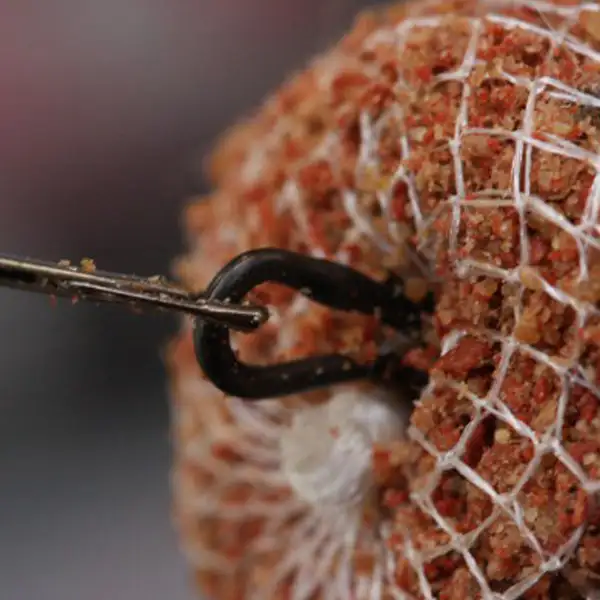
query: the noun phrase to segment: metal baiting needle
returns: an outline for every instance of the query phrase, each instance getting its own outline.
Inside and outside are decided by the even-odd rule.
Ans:
[[[231,304],[220,301],[207,300],[200,294],[193,294],[170,283],[159,277],[145,278],[129,275],[98,271],[92,268],[71,266],[63,261],[56,263],[10,256],[0,254],[0,287],[7,287],[93,302],[120,303],[137,309],[146,308],[183,313],[239,331],[251,331],[257,329],[269,318],[267,308],[253,305]]]

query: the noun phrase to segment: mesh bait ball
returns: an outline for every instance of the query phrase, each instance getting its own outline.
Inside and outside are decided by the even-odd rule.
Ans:
[[[191,289],[201,289],[224,263],[247,249],[274,246],[343,262],[379,280],[391,271],[406,279],[406,294],[417,300],[432,289],[436,295],[435,311],[418,348],[402,354],[403,360],[428,370],[431,379],[407,418],[403,393],[366,383],[253,404],[220,394],[200,375],[187,327],[170,349],[176,455],[174,482],[176,519],[201,591],[218,600],[437,598],[441,599],[589,598],[600,585],[600,412],[600,177],[600,4],[568,0],[544,0],[423,2],[419,0],[361,16],[345,38],[273,94],[253,117],[233,128],[214,153],[210,168],[215,191],[186,210],[189,251],[178,263],[178,273]],[[240,355],[250,362],[267,363],[318,353],[341,352],[369,361],[386,345],[403,343],[374,318],[328,310],[285,288],[265,284],[253,298],[269,306],[275,317],[255,334],[235,338]]]

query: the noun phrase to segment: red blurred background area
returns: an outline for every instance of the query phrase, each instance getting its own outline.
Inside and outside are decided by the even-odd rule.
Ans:
[[[51,259],[93,257],[100,268],[148,274],[168,272],[171,259],[182,249],[178,215],[187,196],[206,191],[199,161],[220,131],[249,110],[292,69],[301,67],[306,58],[335,39],[365,2],[357,0],[52,0],[2,2],[0,8],[0,251]],[[46,298],[0,290],[0,597],[15,600],[93,600],[182,599],[192,597],[169,519],[169,457],[167,386],[159,351],[177,326],[169,317],[133,316],[108,307],[70,306],[62,302],[53,310]]]
[[[144,226],[155,210],[152,194],[180,169],[192,150],[200,151],[226,123],[255,103],[295,59],[311,51],[315,40],[305,35],[319,11],[316,0],[300,3],[269,0],[234,1],[146,0],[89,2],[63,1],[44,3],[18,3],[2,8],[0,72],[0,161],[5,185],[23,201],[8,203],[13,211],[27,215],[28,227],[52,217],[56,231],[64,226],[100,236],[102,227],[119,225],[134,210]],[[126,203],[111,198],[126,179],[149,187],[147,197],[126,193]],[[115,205],[126,213],[115,220]],[[86,228],[86,219],[94,224]]]

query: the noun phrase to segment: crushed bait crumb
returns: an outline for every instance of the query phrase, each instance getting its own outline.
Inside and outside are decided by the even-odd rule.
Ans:
[[[88,273],[92,273],[96,271],[96,266],[94,260],[90,258],[83,258],[80,262],[81,269],[85,272]]]

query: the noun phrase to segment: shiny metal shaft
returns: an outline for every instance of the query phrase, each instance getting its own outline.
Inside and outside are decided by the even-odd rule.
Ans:
[[[144,278],[136,276],[98,271],[84,265],[77,267],[61,262],[55,263],[0,254],[0,286],[93,302],[124,304],[136,309],[152,309],[190,314],[195,317],[220,324],[234,330],[251,331],[263,324],[268,318],[268,310],[263,307],[248,305],[237,305],[207,300],[200,294],[194,294],[167,282],[160,277]]]

